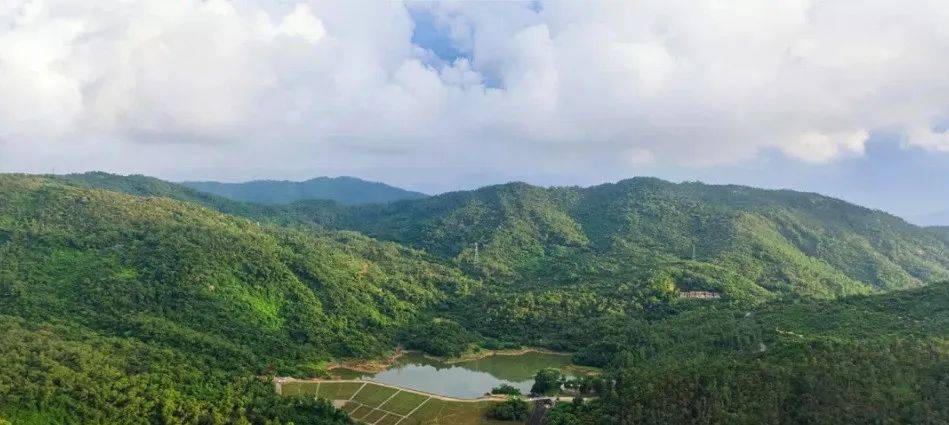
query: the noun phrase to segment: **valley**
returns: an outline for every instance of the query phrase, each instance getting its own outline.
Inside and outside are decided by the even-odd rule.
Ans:
[[[379,383],[445,396],[462,399],[470,399],[482,396],[493,388],[505,384],[515,387],[523,394],[528,394],[534,382],[533,378],[537,371],[546,368],[558,368],[569,377],[573,376],[570,371],[570,355],[529,352],[521,355],[492,355],[478,359],[453,362],[446,362],[428,357],[419,353],[407,353],[397,359],[393,365],[383,371],[371,373],[344,369],[332,369],[330,373],[342,379],[366,379]]]
[[[523,393],[537,369],[556,366],[571,374],[567,363],[600,368],[600,383],[553,379],[551,394],[580,391],[587,401],[558,403],[546,415],[547,424],[686,422],[780,423],[785,417],[830,424],[842,409],[859,423],[894,417],[910,423],[945,417],[946,378],[949,374],[949,297],[947,241],[936,230],[912,226],[897,218],[817,195],[639,179],[589,188],[544,188],[513,184],[384,204],[345,206],[320,200],[280,205],[248,204],[147,177],[92,174],[63,176],[0,175],[0,417],[14,423],[85,422],[170,423],[346,423],[353,419],[383,424],[412,416],[388,409],[376,395],[352,405],[312,397],[333,386],[284,383],[278,395],[270,378],[325,379],[343,374],[333,366],[389,359],[400,346],[413,351],[385,371],[347,375],[458,398],[475,398],[503,383]],[[436,412],[418,421],[485,421],[503,398],[459,410],[447,400],[429,401],[420,412]],[[571,355],[531,354],[477,358],[483,351],[517,352],[529,346]],[[470,360],[446,363],[424,356]],[[708,291],[718,298],[688,297]]]

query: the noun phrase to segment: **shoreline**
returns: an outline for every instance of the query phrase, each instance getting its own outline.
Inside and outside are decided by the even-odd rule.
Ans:
[[[556,351],[543,348],[531,347],[516,349],[488,350],[482,350],[457,357],[448,358],[430,355],[418,350],[408,350],[399,346],[392,355],[381,359],[338,361],[328,363],[325,369],[328,373],[334,370],[343,369],[363,373],[375,373],[382,372],[392,367],[399,358],[406,354],[418,354],[427,359],[441,362],[447,364],[454,364],[483,359],[492,356],[518,356],[534,352],[536,353],[565,356],[572,356],[573,353]]]
[[[529,347],[525,348],[513,349],[489,350],[485,349],[474,353],[464,354],[457,357],[448,358],[430,355],[415,350],[407,351],[419,354],[428,359],[442,362],[448,364],[453,364],[482,359],[492,356],[517,356],[527,354],[532,352],[537,353],[564,356],[572,356],[574,353],[560,352],[543,348]]]
[[[421,390],[395,385],[374,381],[370,379],[344,379],[340,380],[315,378],[305,379],[290,377],[273,376],[273,380],[277,394],[282,394],[282,385],[286,383],[356,383],[371,384],[384,387],[396,389],[402,391],[426,396],[446,401],[470,403],[475,402],[506,401],[511,396],[498,394],[487,394],[474,398],[462,398],[428,392]],[[571,401],[576,396],[568,395],[540,396],[534,397],[522,394],[515,397],[524,400],[531,401],[538,398],[555,398],[562,401]],[[597,398],[594,396],[586,396],[582,398],[589,399]]]
[[[364,373],[373,373],[382,372],[390,368],[398,358],[411,351],[398,347],[392,355],[381,359],[367,360],[360,360],[338,361],[331,362],[326,365],[325,369],[327,373],[337,369],[344,369]]]

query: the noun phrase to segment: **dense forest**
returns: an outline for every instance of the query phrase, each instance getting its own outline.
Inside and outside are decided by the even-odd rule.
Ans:
[[[812,193],[690,183],[675,184],[652,178],[636,178],[587,188],[569,187],[543,188],[518,182],[420,199],[379,204],[347,206],[325,201],[303,201],[284,206],[244,204],[142,176],[124,177],[98,173],[65,176],[71,183],[140,195],[163,196],[199,203],[226,213],[280,224],[351,230],[379,239],[393,241],[435,255],[479,278],[524,286],[612,286],[669,274],[691,276],[693,288],[722,291],[726,296],[758,298],[781,295],[825,297],[916,287],[927,282],[949,279],[949,249],[945,229],[916,227],[894,216]]]
[[[924,282],[949,278],[949,250],[945,241],[894,216],[816,194],[691,183],[676,184],[650,178],[638,178],[587,188],[542,188],[519,183],[487,187],[475,191],[450,193],[421,200],[341,209],[336,214],[317,216],[328,227],[353,229],[377,238],[395,241],[453,259],[460,267],[487,278],[548,285],[571,285],[590,281],[616,283],[649,277],[643,273],[692,273],[705,276],[717,269],[734,273],[733,287],[706,287],[725,291],[788,293],[823,297],[919,286]]]
[[[650,327],[630,326],[603,341],[604,345],[617,348],[610,366],[616,380],[612,391],[596,402],[559,405],[549,416],[549,425],[614,423],[686,423],[705,424],[728,423],[894,423],[939,424],[949,419],[949,282],[909,290],[824,301],[777,301],[748,310],[737,306],[708,306],[690,310]]]
[[[588,188],[541,188],[519,183],[384,204],[348,206],[326,201],[303,201],[285,205],[249,204],[148,177],[91,173],[65,176],[0,175],[0,416],[15,423],[82,422],[196,423],[347,423],[345,414],[314,400],[275,397],[267,375],[318,376],[331,360],[380,357],[400,345],[447,357],[482,348],[537,346],[574,352],[577,363],[603,367],[612,385],[598,402],[560,405],[550,413],[551,423],[834,423],[842,412],[857,422],[944,422],[949,419],[949,284],[936,282],[949,280],[949,241],[942,229],[914,227],[892,216],[814,194],[638,179]],[[697,290],[714,291],[721,299],[687,300],[681,294]]]
[[[5,320],[4,338],[17,338],[0,344],[2,361],[16,363],[2,369],[0,416],[30,415],[32,410],[60,411],[78,421],[115,421],[130,412],[71,408],[86,394],[61,394],[49,388],[67,379],[97,382],[133,371],[164,385],[143,385],[150,403],[128,407],[144,420],[168,414],[189,422],[199,418],[245,417],[232,411],[241,400],[223,402],[224,391],[260,391],[260,384],[249,378],[268,373],[315,375],[327,359],[377,356],[394,347],[396,332],[412,320],[418,311],[478,284],[453,269],[427,261],[422,253],[348,232],[307,232],[268,227],[186,203],[158,197],[142,198],[106,191],[75,188],[40,177],[0,176],[0,312]],[[172,404],[183,398],[189,409],[178,412],[160,403],[167,396]],[[220,373],[219,381],[205,381],[201,373]],[[167,373],[180,363],[196,369]],[[97,398],[119,391],[109,384]],[[232,372],[243,373],[243,383],[232,382]],[[76,391],[93,390],[80,382],[73,384]],[[26,412],[3,412],[14,405]],[[26,372],[45,375],[34,380]]]

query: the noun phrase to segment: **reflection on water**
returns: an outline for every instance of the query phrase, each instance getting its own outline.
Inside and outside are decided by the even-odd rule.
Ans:
[[[529,352],[521,355],[494,355],[480,359],[454,363],[447,363],[427,358],[417,353],[407,353],[399,358],[392,367],[385,371],[374,373],[365,373],[342,369],[334,370],[334,374],[346,379],[367,378],[375,381],[437,394],[460,398],[475,398],[483,395],[492,388],[504,383],[517,387],[524,393],[528,393],[533,383],[533,377],[536,371],[548,367],[560,368],[570,364],[570,355]]]

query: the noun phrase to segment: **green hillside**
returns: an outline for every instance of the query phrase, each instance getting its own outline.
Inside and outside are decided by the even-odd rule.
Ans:
[[[426,261],[424,254],[348,232],[304,232],[260,225],[191,204],[158,197],[143,198],[100,190],[83,189],[44,177],[1,175],[0,186],[0,314],[9,330],[4,336],[21,340],[1,345],[2,357],[20,367],[5,368],[0,377],[0,397],[15,397],[0,404],[0,417],[16,415],[4,411],[8,406],[60,412],[74,420],[116,420],[123,413],[93,408],[75,410],[70,407],[81,399],[85,386],[60,394],[41,389],[65,377],[105,385],[98,380],[134,371],[133,377],[164,380],[161,385],[140,390],[155,401],[134,408],[139,416],[168,415],[181,419],[194,415],[227,415],[230,407],[213,403],[234,385],[232,375],[249,377],[266,372],[317,374],[322,361],[342,357],[374,357],[394,348],[397,331],[413,320],[420,310],[457,291],[465,291],[475,283],[448,268]],[[28,371],[41,377],[27,382],[15,374],[26,366],[15,362],[17,350],[38,350],[51,366],[32,365]],[[165,374],[165,369],[178,364],[191,364],[197,371],[217,374],[221,379],[205,383],[192,377]],[[203,412],[179,412],[165,404],[181,401]],[[177,389],[165,395],[166,387]]]
[[[815,194],[691,183],[675,184],[656,179],[639,178],[587,188],[541,188],[520,183],[488,187],[474,191],[449,193],[420,200],[325,211],[314,220],[331,227],[356,230],[377,238],[391,240],[449,258],[465,270],[490,280],[545,285],[608,284],[642,281],[661,273],[674,274],[681,289],[709,289],[737,294],[785,293],[825,297],[915,286],[949,277],[949,244],[924,229],[908,224],[896,217]]]
[[[726,301],[756,302],[788,295],[823,298],[917,286],[949,277],[949,244],[931,229],[912,226],[893,216],[814,194],[693,183],[675,184],[652,178],[638,178],[589,188],[541,188],[519,182],[389,204],[348,207],[325,201],[298,202],[287,206],[225,206],[166,189],[152,194],[195,201],[262,221],[314,228],[349,229],[423,250],[487,283],[463,297],[450,297],[433,312],[434,316],[450,318],[479,335],[444,339],[464,341],[488,337],[487,344],[525,344],[572,350],[594,342],[604,317],[662,317],[676,312],[673,301],[680,291],[709,290],[720,292]],[[108,175],[100,179],[83,179],[83,184],[127,191],[125,177]],[[419,329],[419,334],[431,334],[431,329]]]
[[[939,226],[935,227],[931,227],[927,228],[935,237],[943,241],[947,244],[949,244],[949,226]]]
[[[351,230],[416,248],[449,261],[474,276],[509,285],[552,287],[581,285],[614,288],[625,283],[638,285],[657,276],[672,276],[680,290],[707,289],[723,292],[726,297],[762,298],[784,294],[825,297],[911,287],[949,278],[949,240],[939,228],[919,228],[891,215],[815,194],[696,183],[675,184],[652,178],[638,178],[587,188],[545,188],[515,183],[386,204],[350,206],[324,201],[305,201],[283,206],[265,206],[235,202],[156,179],[94,174],[68,176],[71,183],[141,195],[162,196],[199,203],[223,212],[274,223]]]
[[[317,199],[330,200],[349,205],[392,202],[397,200],[425,198],[427,195],[376,182],[371,182],[351,177],[320,177],[300,182],[290,181],[258,180],[240,183],[224,183],[209,181],[181,182],[183,186],[237,200],[265,204],[286,204],[301,200]]]
[[[831,301],[775,302],[751,310],[731,307],[701,307],[649,327],[633,325],[615,328],[612,335],[585,353],[613,348],[610,368],[617,380],[613,392],[601,400],[583,405],[560,405],[547,416],[549,425],[601,424],[605,417],[620,423],[730,423],[823,424],[846,423],[946,423],[949,415],[949,281],[921,288],[867,296],[855,296]]]
[[[124,176],[101,172],[82,173],[53,176],[46,176],[68,184],[84,188],[101,189],[138,196],[155,197],[164,197],[199,204],[229,214],[247,217],[266,217],[276,215],[278,210],[267,206],[247,203],[200,191],[178,184],[142,175],[132,175]]]
[[[147,177],[89,173],[57,177],[0,174],[0,417],[16,423],[345,423],[348,419],[330,406],[310,399],[274,396],[267,374],[318,376],[328,360],[377,358],[400,345],[450,357],[475,349],[538,346],[574,352],[577,363],[603,367],[616,384],[598,403],[559,406],[550,416],[553,424],[648,423],[834,423],[842,412],[860,423],[939,423],[947,420],[949,283],[923,285],[946,278],[948,242],[942,229],[910,226],[898,218],[814,194],[638,179],[588,188],[541,188],[519,183],[384,205],[346,206],[324,200],[265,206],[234,201]],[[686,290],[718,290],[721,300],[691,300],[678,297]]]

